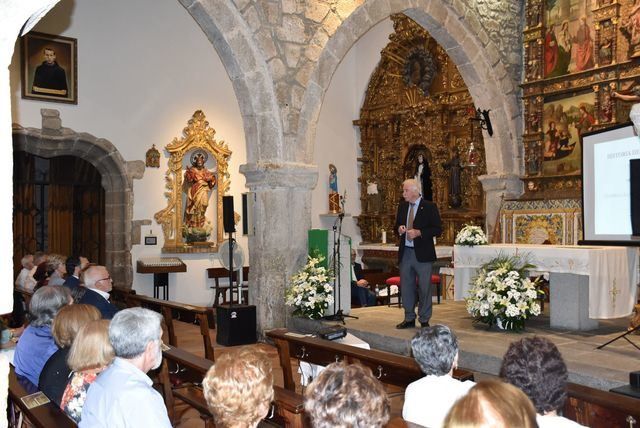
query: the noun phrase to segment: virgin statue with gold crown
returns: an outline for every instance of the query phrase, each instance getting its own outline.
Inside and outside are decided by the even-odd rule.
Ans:
[[[187,199],[184,214],[184,225],[187,231],[185,234],[189,239],[189,235],[199,235],[197,240],[205,240],[209,233],[205,233],[205,214],[209,203],[210,191],[216,184],[216,178],[213,172],[207,170],[204,166],[208,158],[208,154],[204,151],[198,150],[192,154],[190,160],[191,166],[187,167],[184,176],[184,183]]]

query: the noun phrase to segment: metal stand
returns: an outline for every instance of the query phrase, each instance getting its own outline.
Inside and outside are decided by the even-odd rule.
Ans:
[[[338,298],[334,300],[334,314],[323,318],[326,320],[339,321],[345,324],[345,318],[349,318],[358,319],[358,317],[344,314],[342,309],[340,309],[341,305],[341,277],[339,269],[340,264],[341,229],[344,216],[344,209],[339,214],[337,219],[333,227],[333,252],[334,294]],[[338,310],[336,312],[336,302]]]
[[[624,339],[637,349],[640,350],[640,347],[636,344],[630,340],[629,341],[628,335],[637,331],[640,329],[640,324],[632,329],[628,330],[624,333],[605,343],[597,347],[596,349],[601,349],[610,344],[622,338]]]

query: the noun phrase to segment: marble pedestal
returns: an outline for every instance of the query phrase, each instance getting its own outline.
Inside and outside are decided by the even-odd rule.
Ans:
[[[592,330],[598,328],[598,321],[589,317],[589,277],[585,275],[581,275],[562,273],[550,273],[550,326],[553,328],[560,328],[579,331]]]

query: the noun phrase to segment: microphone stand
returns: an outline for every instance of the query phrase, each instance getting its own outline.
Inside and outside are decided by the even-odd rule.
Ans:
[[[344,215],[344,208],[338,215],[338,217],[333,227],[334,237],[333,257],[334,289],[334,295],[337,296],[337,299],[334,298],[334,314],[324,317],[324,319],[332,321],[339,321],[345,324],[345,318],[359,319],[357,317],[345,314],[341,308],[341,288],[340,259],[341,232]],[[338,309],[336,312],[336,301]]]

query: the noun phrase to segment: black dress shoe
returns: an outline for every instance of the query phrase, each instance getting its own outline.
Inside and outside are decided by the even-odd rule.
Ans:
[[[397,330],[398,329],[402,329],[413,328],[415,327],[415,320],[408,321],[406,320],[396,325]]]
[[[429,327],[430,326],[428,321],[424,322],[420,322],[422,328],[427,327]]]

